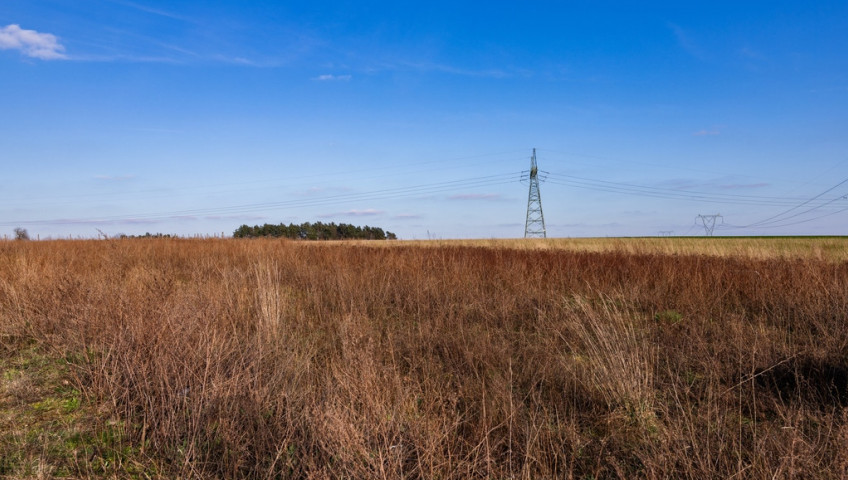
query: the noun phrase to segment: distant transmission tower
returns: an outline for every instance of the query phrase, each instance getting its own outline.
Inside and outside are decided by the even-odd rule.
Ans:
[[[527,212],[525,227],[525,238],[546,238],[546,231],[543,214],[539,186],[539,173],[536,160],[536,150],[534,147],[531,159],[531,168],[528,175],[529,184],[529,188]]]
[[[723,219],[722,215],[718,214],[708,215],[703,215],[699,214],[696,218],[696,221],[700,219],[705,229],[706,236],[713,236],[713,232],[716,224],[716,219],[721,218],[723,224]]]

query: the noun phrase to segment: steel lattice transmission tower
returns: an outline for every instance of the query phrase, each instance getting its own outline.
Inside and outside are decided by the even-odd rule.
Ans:
[[[528,175],[529,185],[528,202],[525,229],[525,238],[546,238],[546,231],[543,214],[539,186],[539,173],[536,160],[536,150],[534,147],[531,159],[531,168]]]
[[[722,215],[718,214],[708,215],[703,215],[699,214],[696,218],[696,221],[700,219],[705,229],[706,236],[713,236],[713,232],[716,224],[716,219],[721,218],[723,224],[723,219]]]

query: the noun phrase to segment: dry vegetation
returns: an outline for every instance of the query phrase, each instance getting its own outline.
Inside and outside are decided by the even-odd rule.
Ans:
[[[641,254],[688,255],[699,255],[764,259],[784,258],[789,259],[812,259],[832,261],[848,261],[848,237],[701,237],[686,237],[576,238],[532,239],[439,240],[433,241],[391,242],[383,244],[387,246],[412,243],[422,246],[484,246],[488,247],[527,250],[564,250],[584,252],[609,252]]]
[[[443,244],[428,248],[401,243],[390,248],[339,243],[317,247],[279,240],[143,240],[0,242],[0,367],[4,368],[0,402],[0,476],[71,475],[300,478],[846,478],[848,471],[848,278],[844,240],[836,240],[837,254],[696,255],[691,251],[545,248]],[[53,417],[22,420],[46,396],[54,399]],[[57,388],[43,386],[52,377]]]

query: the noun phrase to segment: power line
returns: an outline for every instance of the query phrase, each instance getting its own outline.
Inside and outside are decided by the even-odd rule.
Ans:
[[[741,205],[761,205],[772,206],[777,205],[781,206],[794,204],[795,200],[780,197],[734,194],[713,193],[664,188],[618,182],[614,182],[567,175],[556,173],[551,173],[548,179],[550,183],[563,186],[567,186],[612,193],[620,193],[647,197],[667,199],[683,199],[702,202]]]
[[[845,197],[840,196],[827,202],[815,206],[802,212],[797,213],[788,217],[780,218],[779,217],[804,206],[832,191],[846,183],[848,183],[848,177],[840,182],[817,195],[789,209],[760,221],[748,225],[735,227],[733,228],[744,228],[759,227],[788,220],[821,208],[841,199]]]
[[[634,167],[644,166],[676,171],[685,171],[703,174],[720,175],[727,175],[726,172],[707,170],[677,165],[671,166],[666,164],[636,161],[637,160],[614,158],[576,152],[566,152],[548,149],[539,148],[539,152],[548,152],[569,157],[579,157],[599,160],[613,164]],[[734,174],[734,176],[744,178],[753,178],[760,179],[765,178],[761,175],[753,176],[752,175]],[[584,162],[580,164],[597,167],[597,162],[587,163]],[[781,179],[779,180],[773,179],[773,181],[792,183],[797,182]],[[831,167],[828,171],[837,168],[848,159]],[[811,180],[802,184],[802,186],[811,183]],[[707,160],[702,163],[713,163]],[[803,161],[807,159],[796,159],[799,161]],[[574,164],[574,161],[569,161],[570,164]]]
[[[800,224],[840,213],[848,208],[840,210],[799,222],[785,223],[785,221],[828,206],[842,199],[848,199],[848,196],[840,196],[830,200],[813,203],[822,197],[848,182],[848,178],[821,193],[799,204],[788,198],[769,196],[713,193],[693,191],[686,191],[626,183],[605,181],[556,173],[552,173],[548,181],[553,184],[607,192],[666,199],[682,199],[704,203],[714,203],[738,205],[773,206],[782,206],[793,205],[791,208],[771,217],[749,225],[739,226],[725,224],[722,216],[722,223],[711,228],[704,224],[707,235],[711,235],[714,228],[768,228],[781,227]],[[789,216],[782,216],[803,206],[812,205],[807,209]]]
[[[786,223],[775,225],[774,224],[770,225],[755,227],[758,228],[776,228],[796,225],[805,223],[827,217],[838,214],[843,212],[848,211],[848,207],[815,217],[794,222]],[[745,227],[730,225],[722,225],[719,227],[734,228],[743,228]]]
[[[541,200],[538,190],[538,181],[546,179],[550,184],[596,191],[653,198],[745,206],[791,207],[777,214],[747,225],[737,226],[723,223],[712,227],[727,228],[773,228],[800,224],[840,213],[848,209],[844,208],[815,217],[789,223],[785,222],[829,206],[846,197],[840,196],[829,200],[824,197],[848,182],[847,178],[815,196],[798,203],[800,199],[788,197],[711,192],[651,186],[624,182],[616,182],[564,174],[544,172],[536,168],[534,148],[530,173],[523,178],[530,181],[530,192],[528,198],[528,217],[525,234],[528,230],[532,212],[534,223],[537,215],[541,221],[541,230],[544,234],[544,221],[541,214]],[[237,205],[142,213],[130,215],[110,215],[98,217],[0,222],[2,226],[64,224],[162,219],[200,215],[234,214],[272,210],[330,205],[352,202],[384,200],[442,193],[462,188],[479,188],[509,184],[526,172],[513,172],[425,184],[376,190],[270,202],[249,203]],[[434,165],[463,159],[486,158],[503,155],[511,152],[469,156],[448,160],[438,160],[408,164],[403,167],[394,166],[358,169],[334,174],[345,174],[402,168],[418,165]],[[267,182],[273,180],[259,180],[254,182],[226,183],[217,186],[248,185]],[[185,189],[208,188],[201,186],[193,186]],[[308,175],[294,178],[309,178],[316,175]],[[127,193],[145,193],[145,190]],[[702,217],[705,230],[707,226]],[[694,224],[686,234],[693,230]]]
[[[138,190],[124,190],[120,192],[90,192],[74,194],[42,195],[21,200],[25,205],[30,206],[36,201],[51,200],[66,200],[71,199],[113,197],[120,195],[152,194],[161,193],[166,190],[177,189],[176,193],[155,196],[145,195],[144,199],[155,198],[165,198],[183,194],[189,191],[212,189],[218,189],[204,192],[206,194],[237,192],[241,187],[254,187],[258,185],[267,185],[267,188],[281,188],[280,182],[300,182],[307,179],[336,177],[358,173],[380,172],[380,175],[367,175],[369,179],[427,172],[444,171],[482,165],[491,165],[490,161],[466,163],[459,163],[459,161],[497,157],[510,155],[495,162],[499,163],[512,162],[517,158],[518,150],[463,156],[440,160],[429,160],[420,162],[395,164],[385,166],[344,170],[297,176],[287,176],[283,178],[264,178],[260,180],[252,180],[240,182],[230,182],[195,185],[183,185],[172,187],[145,188]],[[408,167],[445,165],[441,167],[413,170]],[[20,200],[19,196],[15,195],[10,201]]]
[[[500,174],[405,187],[392,188],[366,192],[333,195],[312,199],[305,199],[237,205],[224,207],[180,210],[163,212],[81,218],[21,221],[0,223],[4,226],[60,224],[95,222],[105,222],[160,219],[184,216],[243,213],[279,209],[329,205],[357,201],[383,200],[447,192],[462,188],[475,188],[513,183],[520,178],[520,171],[511,173]]]
[[[605,161],[620,165],[656,167],[665,169],[669,169],[669,166],[657,163],[634,161],[636,160],[625,160],[612,158],[603,156],[570,152],[565,152],[547,149],[539,149],[540,151],[553,153],[563,155],[570,157],[574,157],[574,156]],[[725,173],[686,167],[675,166],[671,169],[689,171],[703,174],[705,173],[715,175],[722,175]],[[595,166],[595,162],[591,165]]]

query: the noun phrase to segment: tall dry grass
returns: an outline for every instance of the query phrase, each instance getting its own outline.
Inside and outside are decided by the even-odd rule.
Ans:
[[[410,244],[433,247],[452,246],[471,246],[528,250],[562,250],[599,253],[626,253],[640,255],[660,254],[665,255],[699,255],[761,259],[811,259],[837,262],[848,261],[848,236],[814,237],[694,237],[573,238],[523,239],[430,240],[389,242],[383,244],[387,246]]]
[[[848,474],[848,263],[828,260],[545,250],[445,245],[427,249],[408,244],[385,248],[340,243],[318,247],[294,242],[156,239],[0,243],[0,341],[6,349],[33,338],[73,362],[79,388],[109,416],[126,420],[126,440],[167,467],[164,476],[286,478],[842,478]]]

